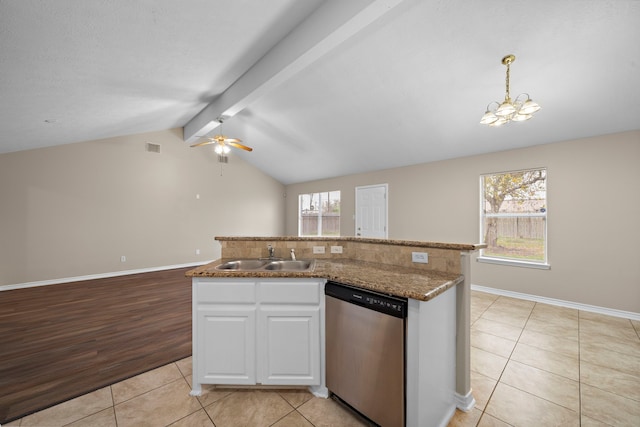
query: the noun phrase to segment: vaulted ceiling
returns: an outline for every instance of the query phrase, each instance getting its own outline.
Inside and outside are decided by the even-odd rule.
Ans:
[[[640,0],[572,0],[525,2],[502,0],[473,1],[463,0],[181,0],[81,0],[0,0],[0,153],[4,153],[184,126],[185,145],[218,131],[216,117],[225,116],[223,131],[255,149],[250,154],[235,149],[229,157],[239,156],[285,184],[618,132],[640,128]],[[530,121],[493,128],[478,124],[489,102],[502,100],[505,92],[505,67],[499,62],[505,54],[515,54],[516,60],[511,66],[511,95],[526,92],[543,107]]]

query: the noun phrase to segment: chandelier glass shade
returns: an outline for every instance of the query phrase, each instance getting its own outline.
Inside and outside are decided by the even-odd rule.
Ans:
[[[525,93],[518,95],[513,101],[510,96],[510,64],[515,61],[515,55],[507,55],[502,59],[502,63],[507,67],[506,76],[506,93],[503,103],[496,101],[492,102],[488,105],[485,113],[482,117],[480,123],[494,127],[503,125],[511,121],[525,121],[530,119],[541,107],[530,98],[529,94]]]

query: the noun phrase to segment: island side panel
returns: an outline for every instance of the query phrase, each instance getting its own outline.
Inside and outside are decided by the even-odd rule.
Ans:
[[[461,273],[464,277],[464,281],[456,286],[457,295],[456,300],[457,325],[456,330],[456,393],[457,407],[461,410],[467,412],[473,409],[475,405],[475,400],[472,394],[470,375],[470,302],[471,298],[470,279],[470,262],[471,254],[468,252],[461,252]]]
[[[190,393],[191,396],[200,396],[202,393],[202,387],[198,376],[201,369],[198,363],[201,361],[196,356],[199,352],[197,324],[194,313],[197,313],[197,306],[198,302],[197,287],[198,279],[194,277],[192,280],[192,389]]]
[[[459,285],[428,301],[421,301],[410,299],[407,323],[407,374],[406,393],[407,403],[406,426],[423,426],[446,427],[455,412],[456,406],[455,388],[456,384],[456,290]]]

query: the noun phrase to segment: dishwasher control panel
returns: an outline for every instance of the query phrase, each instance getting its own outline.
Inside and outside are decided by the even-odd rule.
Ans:
[[[371,291],[335,282],[330,281],[325,284],[325,295],[330,296],[373,310],[400,318],[407,318],[407,299],[378,293]]]
[[[387,310],[391,310],[395,312],[401,312],[403,307],[402,303],[393,302],[375,297],[366,296],[365,299],[366,304],[380,307]]]

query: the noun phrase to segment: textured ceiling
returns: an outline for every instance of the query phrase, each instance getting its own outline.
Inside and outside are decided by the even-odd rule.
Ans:
[[[184,126],[210,103],[210,121],[225,110],[226,95],[243,88],[258,87],[237,112],[224,123],[224,132],[255,148],[251,154],[234,150],[231,156],[240,156],[285,184],[636,129],[640,129],[640,0],[577,0],[522,2],[495,0],[476,2],[460,0],[348,1],[351,7],[337,21],[360,22],[358,32],[333,34],[336,16],[328,12],[339,0],[317,1],[144,1],[0,0],[0,153]],[[511,52],[518,58],[511,67],[511,95],[527,92],[543,107],[532,120],[491,129],[477,124],[489,102],[503,99],[505,68],[499,60]],[[314,42],[301,31],[324,22],[331,49],[313,55],[308,65],[282,74],[276,85],[265,64],[288,64],[281,58],[298,46],[313,47]],[[382,5],[385,12],[368,26],[361,23],[370,3]]]
[[[232,1],[190,0],[108,0],[0,0],[0,152],[6,152],[179,127],[183,125],[237,79],[318,5],[319,1],[274,0],[266,1],[236,0]]]

